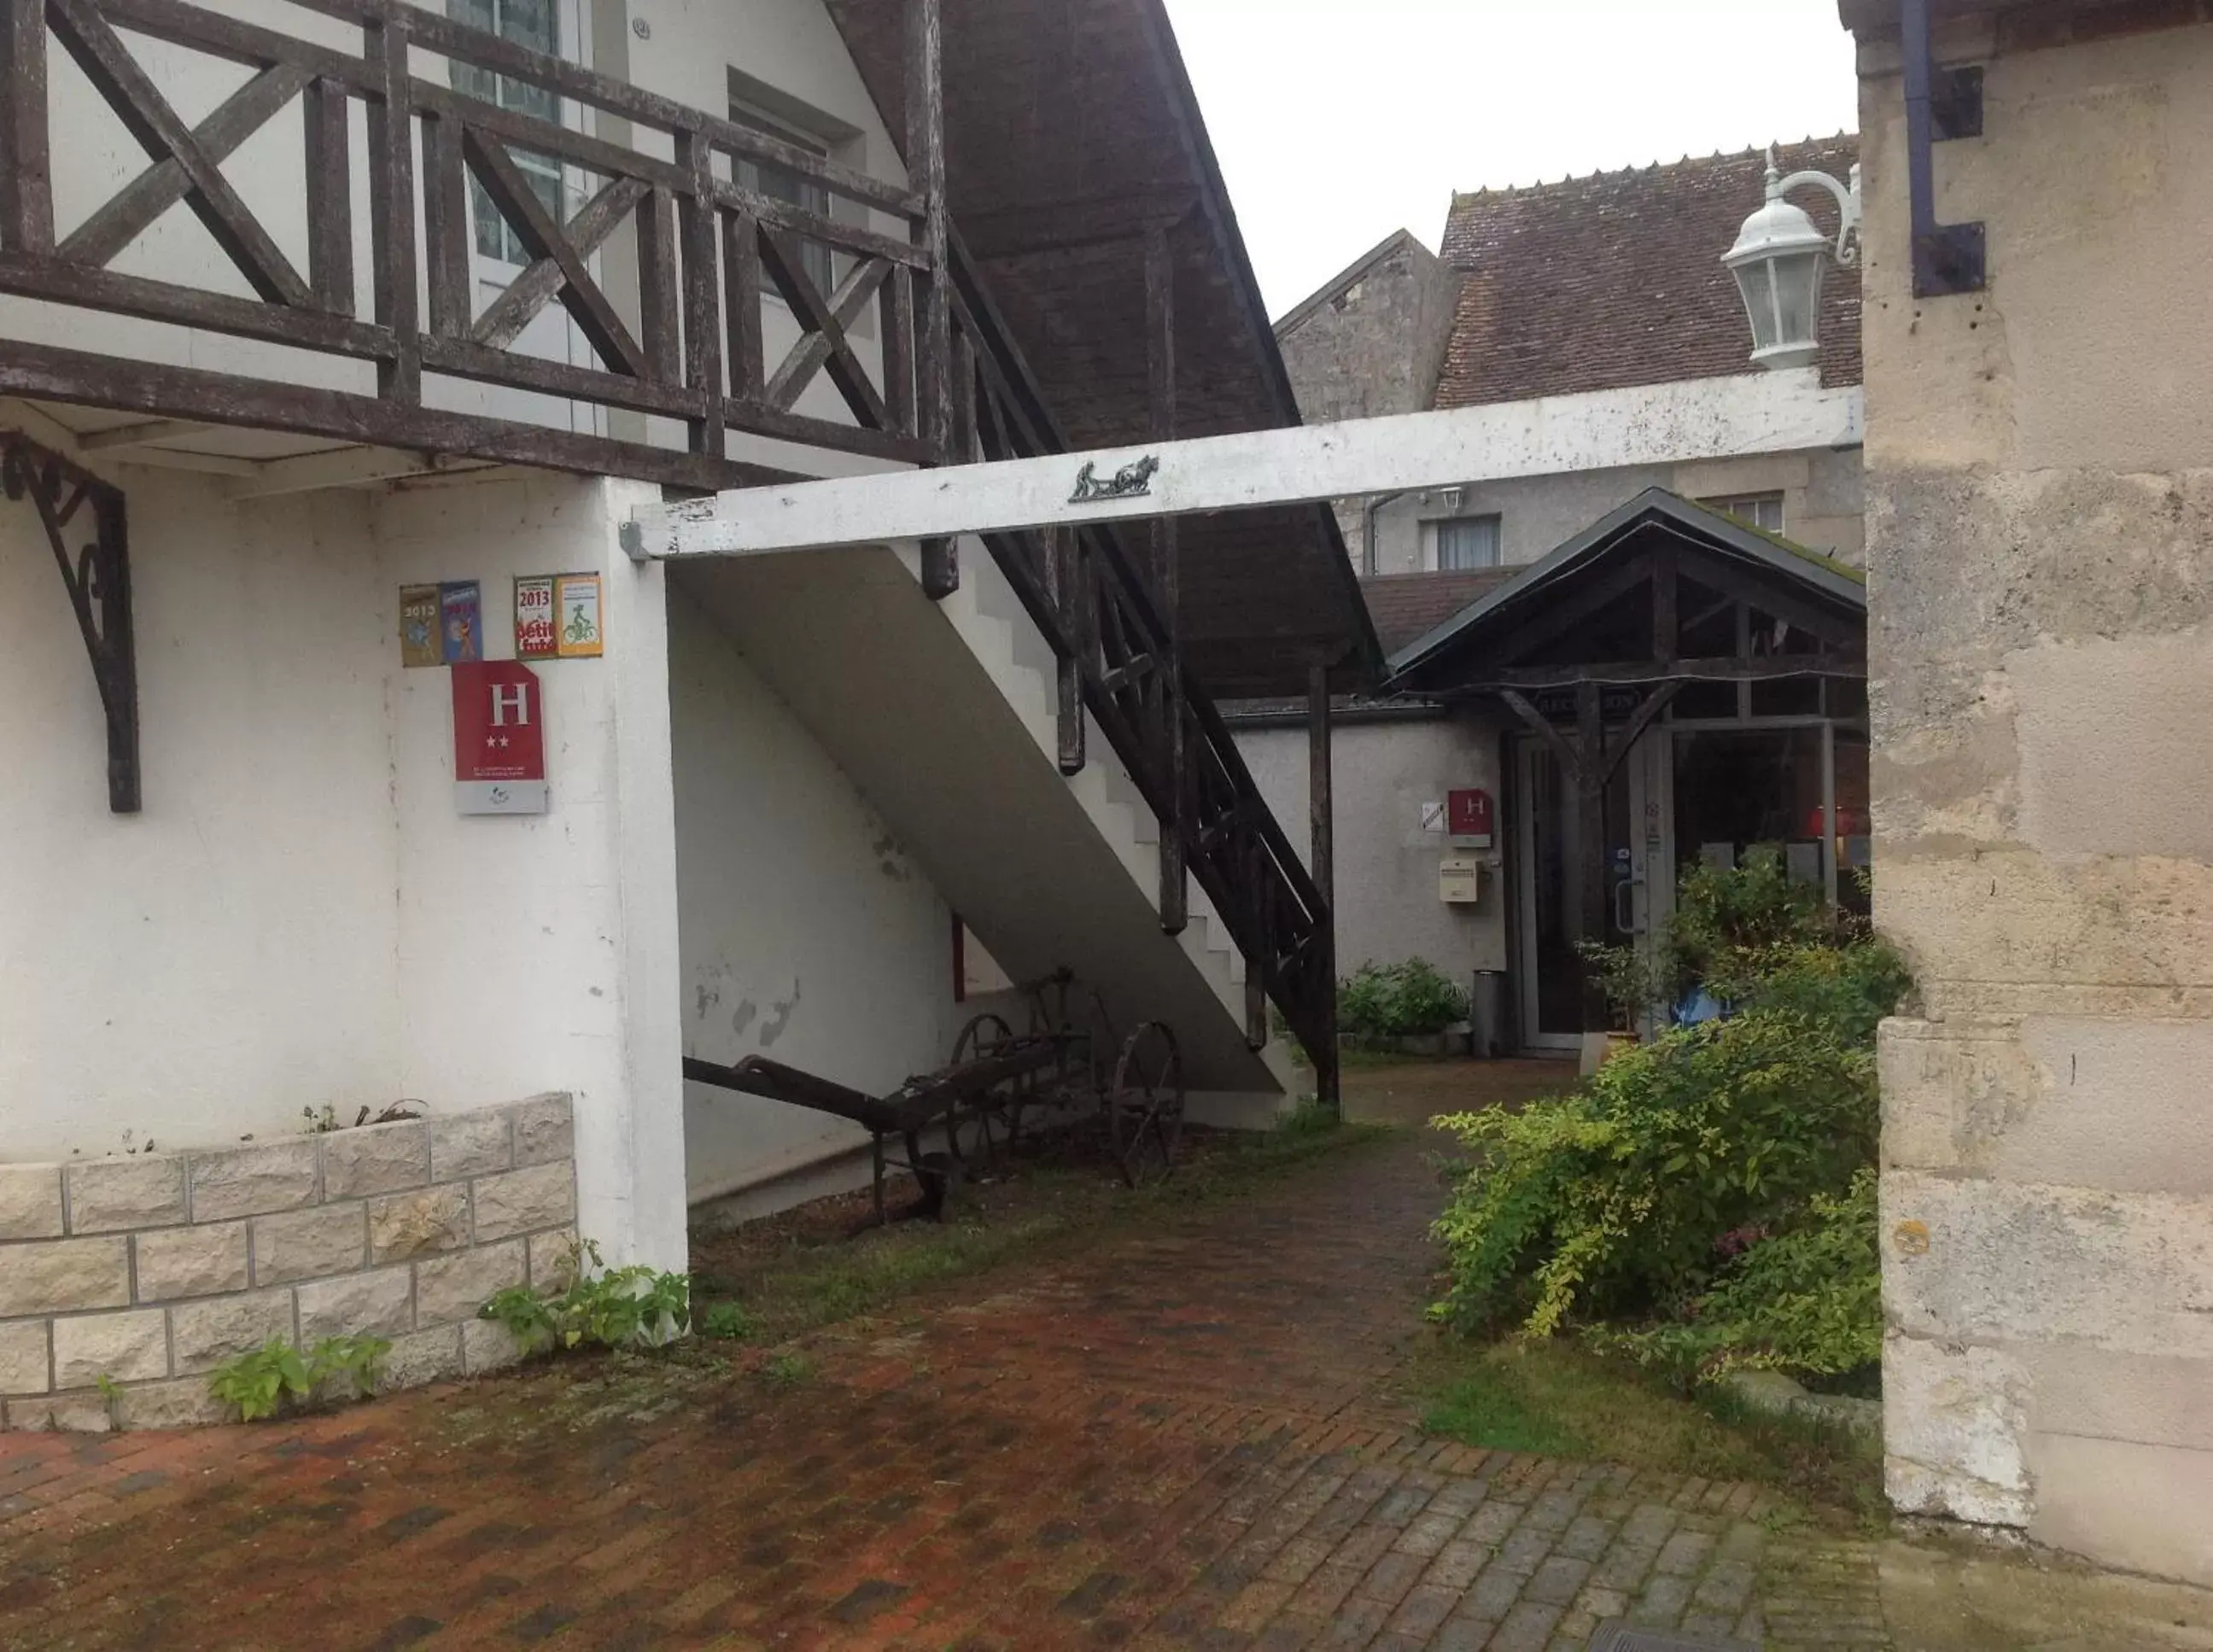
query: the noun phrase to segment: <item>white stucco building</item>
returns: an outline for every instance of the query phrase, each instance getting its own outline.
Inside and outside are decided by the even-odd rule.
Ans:
[[[1021,979],[1071,968],[1119,1018],[1176,1028],[1196,1115],[1265,1117],[1289,1070],[1251,1040],[1248,991],[1287,979],[1239,913],[1246,888],[1193,846],[1187,886],[1167,876],[1162,844],[1198,828],[1164,807],[1155,728],[1122,719],[1095,643],[1039,608],[1027,541],[911,545],[670,570],[625,553],[625,525],[668,494],[1147,435],[1162,391],[1122,312],[1173,302],[1158,331],[1185,348],[1165,397],[1186,433],[1297,419],[1166,22],[1151,6],[1095,8],[1100,50],[1082,64],[1035,49],[1034,21],[988,6],[861,0],[643,9],[616,0],[414,8],[230,0],[143,18],[88,3],[85,21],[10,39],[0,223],[0,1412],[9,1428],[105,1423],[95,1379],[119,1380],[129,1425],[204,1416],[206,1370],[267,1337],[375,1330],[405,1381],[497,1358],[475,1305],[548,1269],[578,1233],[617,1262],[684,1267],[687,1211],[706,1199],[764,1207],[866,1177],[866,1137],[827,1114],[685,1082],[680,1063],[764,1054],[874,1094],[943,1062],[964,1017],[963,941]],[[1242,539],[1183,534],[1180,709],[1303,681],[1311,661],[1367,663],[1374,649],[1327,512],[1287,509],[1259,528],[1293,564],[1265,631],[1241,620]],[[466,813],[472,669],[528,649],[517,607],[557,577],[559,641],[528,665],[545,761],[543,813]],[[1164,627],[1175,599],[1106,539],[1076,562],[1117,625]],[[1055,207],[1079,177],[1115,183],[1120,222],[1078,227]],[[1252,791],[1234,746],[1195,728],[1189,748],[1212,784]],[[307,1133],[405,1100],[424,1119]],[[1146,144],[1077,117],[1109,101]]]

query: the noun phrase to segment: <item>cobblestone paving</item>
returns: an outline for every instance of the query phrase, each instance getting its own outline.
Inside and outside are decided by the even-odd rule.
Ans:
[[[407,1395],[302,1424],[94,1439],[0,1436],[0,1645],[43,1647],[717,1646],[1573,1649],[1609,1616],[1786,1646],[1887,1647],[1870,1549],[1783,1531],[1757,1488],[1480,1452],[1423,1438],[1390,1384],[1414,1338],[1433,1260],[1423,1232],[1436,1192],[1417,1141],[1398,1140],[1066,1259],[999,1271],[901,1321],[863,1325],[816,1344],[813,1380],[780,1393],[757,1379],[719,1378],[580,1430],[546,1420],[541,1397],[569,1373]]]

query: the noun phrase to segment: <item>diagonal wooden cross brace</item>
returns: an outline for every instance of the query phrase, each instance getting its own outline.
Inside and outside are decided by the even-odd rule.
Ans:
[[[560,273],[560,301],[609,370],[642,379],[652,376],[644,352],[585,265],[585,255],[551,216],[501,143],[472,126],[463,132],[463,148],[469,168],[535,261],[552,263]],[[613,197],[623,180],[601,192],[602,199]],[[642,185],[629,200],[631,206],[643,193]]]
[[[48,0],[48,17],[55,34],[157,166],[70,238],[74,243],[93,230],[94,249],[115,236],[118,223],[127,225],[169,184],[163,180],[163,166],[174,162],[176,188],[123,238],[124,242],[181,195],[264,302],[308,308],[317,308],[309,288],[226,180],[195,129],[188,128],[102,15],[86,0]],[[305,77],[281,67],[265,71],[202,124],[222,137],[282,88],[284,94],[229,140],[232,149],[303,85]]]
[[[526,268],[476,321],[470,333],[472,342],[503,349],[514,341],[546,303],[560,291],[567,277],[560,261],[550,256],[539,256]],[[569,221],[564,238],[580,259],[593,255],[650,190],[642,179],[624,177],[611,180]]]
[[[857,421],[873,430],[893,428],[886,405],[853,351],[845,330],[873,299],[891,271],[887,260],[871,259],[855,263],[826,304],[805,271],[797,241],[788,233],[761,227],[759,241],[763,266],[805,332],[768,382],[765,395],[771,406],[789,410],[816,372],[825,369]]]

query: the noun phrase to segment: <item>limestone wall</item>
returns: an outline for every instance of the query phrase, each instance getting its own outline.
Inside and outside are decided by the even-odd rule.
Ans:
[[[1917,302],[1909,291],[1903,101],[1893,44],[1863,42],[1868,515],[1878,923],[1911,954],[1925,1003],[1883,1030],[1887,1452],[1890,1493],[1901,1508],[2026,1527],[2034,1538],[2130,1567],[2213,1583],[2213,756],[2204,727],[2213,693],[2213,336],[2204,322],[2204,279],[2213,250],[2213,27],[2147,27],[2192,9],[2112,8],[2058,27],[1985,21],[1937,42],[1942,61],[1987,63],[1984,136],[1936,148],[1939,219],[1985,223],[1990,271],[1986,293]]]
[[[0,1429],[170,1427],[221,1419],[224,1410],[208,1394],[208,1373],[277,1337],[307,1348],[333,1334],[373,1333],[391,1342],[381,1387],[400,1387],[483,1370],[513,1359],[515,1346],[502,1327],[474,1317],[486,1299],[509,1285],[552,1286],[566,1279],[575,1238],[575,1160],[570,1098],[552,1094],[501,1107],[204,1150],[0,1166]]]

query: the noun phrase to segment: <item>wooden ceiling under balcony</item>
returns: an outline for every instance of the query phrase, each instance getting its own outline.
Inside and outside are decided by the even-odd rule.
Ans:
[[[1297,424],[1301,418],[1171,27],[1157,0],[943,0],[943,50],[948,195],[952,218],[1071,447],[1140,446],[1151,436],[1145,262],[1148,232],[1166,230],[1175,267],[1177,436],[1204,436]],[[1375,656],[1373,633],[1332,514],[1323,506],[1284,506],[1181,522],[1181,625],[1190,665],[1209,692],[1221,698],[1302,692],[1309,664],[1328,662],[1350,688]],[[903,0],[826,0],[889,130],[904,131]]]

